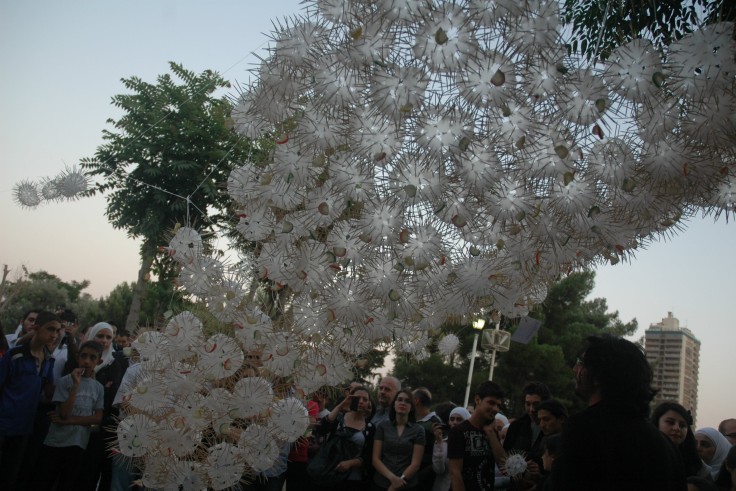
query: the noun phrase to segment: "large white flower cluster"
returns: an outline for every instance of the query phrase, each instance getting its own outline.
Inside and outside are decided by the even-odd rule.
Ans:
[[[250,345],[254,334],[262,331],[265,338],[274,333],[268,328],[267,316],[257,316],[232,337],[219,332],[206,339],[201,321],[189,311],[172,317],[162,332],[143,332],[133,343],[142,360],[140,366],[129,368],[137,371],[133,382],[120,388],[124,414],[117,428],[117,441],[114,447],[120,458],[131,459],[143,472],[141,481],[148,489],[224,489],[234,487],[243,477],[255,479],[256,474],[270,468],[286,446],[306,433],[310,422],[302,392],[293,390],[291,384],[273,384],[279,374],[288,374],[294,363],[293,357],[284,362],[291,346],[276,334],[268,345],[266,368],[260,375],[243,370],[245,358],[244,347]],[[326,383],[336,383],[347,377],[344,372],[336,380],[328,379]]]
[[[270,53],[255,72],[256,82],[242,90],[234,111],[235,128],[244,135],[275,142],[268,162],[246,162],[229,177],[228,190],[240,211],[239,233],[257,246],[250,260],[261,279],[311,315],[290,317],[290,328],[297,333],[320,333],[336,343],[391,340],[414,354],[426,346],[426,333],[448,319],[489,308],[511,316],[523,315],[538,298],[539,287],[570,271],[599,261],[620,262],[645,241],[676,228],[698,207],[714,212],[733,212],[734,93],[735,53],[731,22],[706,27],[673,44],[665,55],[641,38],[618,48],[606,62],[591,65],[565,55],[557,1],[433,2],[410,0],[315,0],[301,16],[278,26]]]

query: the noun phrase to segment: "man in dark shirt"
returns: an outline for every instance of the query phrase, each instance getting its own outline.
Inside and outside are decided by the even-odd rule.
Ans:
[[[656,392],[651,388],[652,371],[641,349],[630,341],[610,336],[588,337],[583,353],[574,368],[576,393],[589,403],[587,409],[569,418],[562,432],[560,449],[556,457],[546,489],[572,491],[582,490],[611,491],[617,490],[638,491],[685,491],[687,486],[676,448],[659,430],[647,421],[650,402]]]
[[[550,399],[551,395],[547,385],[541,382],[529,382],[522,390],[525,413],[522,417],[512,423],[508,429],[503,445],[507,453],[523,453],[527,458],[528,464],[532,472],[538,472],[541,467],[542,447],[541,443],[544,436],[539,425],[539,420],[537,414],[537,407],[539,403]]]
[[[492,490],[494,485],[494,475],[495,459],[503,459],[503,449],[494,428],[495,415],[499,412],[500,405],[504,397],[504,393],[499,385],[490,380],[481,384],[476,391],[475,400],[475,408],[470,418],[451,430],[448,439],[448,449],[449,469],[451,477],[452,491],[479,491]]]

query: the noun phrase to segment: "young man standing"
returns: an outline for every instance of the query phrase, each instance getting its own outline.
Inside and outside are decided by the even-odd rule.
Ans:
[[[451,477],[452,491],[477,491],[492,490],[494,486],[494,469],[497,459],[500,464],[505,455],[494,429],[495,416],[499,411],[504,396],[504,392],[499,385],[491,381],[486,381],[477,388],[475,398],[475,409],[470,418],[451,430],[448,439],[448,449],[449,469]]]
[[[14,348],[16,345],[18,340],[29,332],[35,323],[38,313],[42,310],[38,309],[33,309],[24,313],[15,332],[11,334],[5,335],[10,349]]]
[[[7,352],[0,361],[0,474],[4,490],[13,490],[17,488],[17,481],[28,442],[29,435],[33,432],[34,418],[39,401],[43,395],[47,400],[51,398],[53,387],[53,371],[54,361],[47,346],[54,345],[62,329],[59,317],[51,312],[42,311],[38,313],[31,338],[26,344],[16,347]]]

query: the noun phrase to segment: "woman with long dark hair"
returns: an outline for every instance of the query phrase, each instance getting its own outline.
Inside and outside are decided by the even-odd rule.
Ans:
[[[418,482],[417,473],[420,467],[425,445],[425,433],[423,428],[415,422],[415,411],[412,392],[407,389],[402,389],[396,394],[389,411],[389,420],[381,423],[377,429],[374,443],[372,460],[375,471],[373,482],[373,489],[380,490],[409,489],[417,486]]]
[[[359,491],[367,489],[367,482],[365,478],[370,468],[370,461],[375,429],[370,420],[375,412],[375,406],[372,401],[368,389],[362,386],[355,386],[350,391],[348,396],[322,419],[315,429],[318,434],[331,434],[330,438],[336,438],[335,432],[339,430],[352,433],[349,439],[353,442],[354,454],[344,456],[345,458],[338,463],[335,470],[339,473],[348,473],[346,479],[330,488],[334,491]],[[301,490],[307,488],[302,482]]]
[[[709,466],[704,463],[699,456],[692,426],[693,420],[690,412],[681,405],[675,402],[662,402],[654,410],[651,417],[651,422],[677,446],[681,456],[685,471],[686,477],[694,476],[703,477],[709,476],[711,470]]]

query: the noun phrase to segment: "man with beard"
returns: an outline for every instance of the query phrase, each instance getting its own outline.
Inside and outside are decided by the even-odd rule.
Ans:
[[[659,430],[648,421],[649,404],[656,392],[651,387],[652,371],[641,349],[629,341],[611,336],[594,336],[587,339],[582,353],[573,369],[577,394],[587,402],[589,408],[569,418],[562,432],[560,449],[556,457],[546,489],[572,491],[582,490],[611,491],[617,490],[638,491],[685,491],[687,487],[675,447]]]
[[[526,456],[530,472],[537,473],[541,467],[542,461],[542,440],[544,436],[541,430],[537,413],[537,406],[543,401],[549,400],[551,396],[550,390],[543,382],[528,382],[522,390],[525,413],[522,417],[510,424],[503,445],[507,453],[522,453]]]

